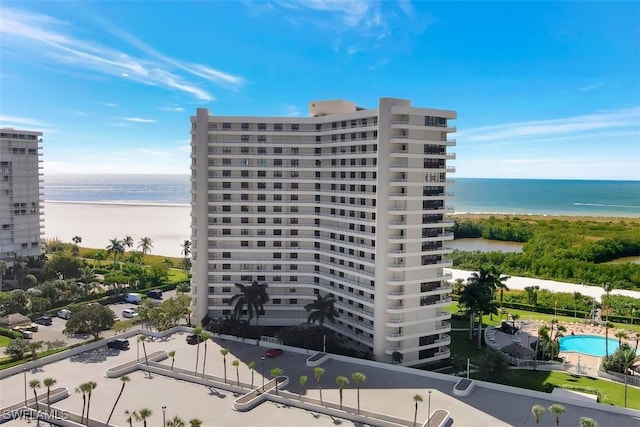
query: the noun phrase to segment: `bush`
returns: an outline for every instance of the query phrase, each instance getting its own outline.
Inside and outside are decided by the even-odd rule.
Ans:
[[[13,361],[23,358],[24,354],[25,353],[30,350],[30,341],[20,338],[16,338],[18,339],[13,339],[5,349],[5,354],[11,357]]]
[[[4,328],[0,328],[0,335],[5,336],[9,338],[14,339],[22,338],[22,334],[19,332],[10,329]]]

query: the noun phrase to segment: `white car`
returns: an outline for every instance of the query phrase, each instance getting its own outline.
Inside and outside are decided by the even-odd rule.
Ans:
[[[135,317],[139,315],[134,309],[125,309],[124,311],[123,309],[122,316],[125,318],[131,318]]]
[[[63,309],[59,311],[58,310],[57,316],[60,318],[65,319],[69,319],[71,312],[71,311],[67,309]]]

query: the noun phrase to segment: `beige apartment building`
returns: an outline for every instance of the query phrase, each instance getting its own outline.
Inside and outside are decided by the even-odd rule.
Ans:
[[[40,256],[42,252],[43,208],[43,181],[41,172],[42,158],[42,132],[19,130],[11,128],[1,128],[0,133],[0,260],[4,260],[10,269],[13,265],[15,256],[34,257]]]
[[[260,325],[289,326],[307,322],[306,304],[314,301],[317,295],[333,294],[339,314],[336,324],[324,323],[356,347],[371,350],[376,360],[390,362],[395,351],[402,354],[404,366],[417,366],[449,358],[450,314],[442,310],[450,301],[449,277],[442,269],[452,266],[446,242],[453,239],[448,218],[452,168],[446,165],[455,156],[447,150],[456,143],[448,136],[456,130],[451,123],[457,112],[412,106],[409,100],[381,98],[376,109],[363,109],[348,101],[317,101],[309,103],[310,117],[247,117],[211,115],[207,109],[199,109],[191,119],[192,149],[192,189],[193,301],[196,320],[229,316],[233,310],[228,301],[238,292],[233,283],[250,284],[253,280],[267,284],[270,300],[260,321]]]

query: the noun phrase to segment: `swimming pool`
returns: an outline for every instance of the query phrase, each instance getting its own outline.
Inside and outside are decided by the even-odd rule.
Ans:
[[[567,336],[560,338],[560,351],[575,352],[593,356],[604,357],[606,353],[605,343],[606,341],[604,337],[587,335],[576,335],[572,336]],[[608,339],[608,349],[610,355],[619,347],[618,339]]]

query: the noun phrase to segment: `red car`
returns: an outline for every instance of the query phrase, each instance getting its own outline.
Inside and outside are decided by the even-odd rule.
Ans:
[[[273,358],[277,357],[282,354],[283,354],[283,350],[281,349],[273,348],[275,349],[271,349],[267,350],[265,354],[267,358]]]

